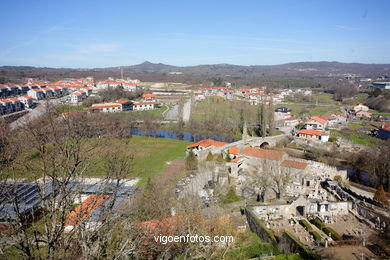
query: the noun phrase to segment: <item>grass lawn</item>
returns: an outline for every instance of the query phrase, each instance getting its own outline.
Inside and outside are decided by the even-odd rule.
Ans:
[[[130,117],[134,118],[138,120],[142,120],[148,115],[153,115],[153,118],[157,120],[162,120],[164,119],[162,113],[168,109],[168,105],[164,105],[156,109],[141,111],[130,111],[117,113],[122,117]]]
[[[117,139],[104,140],[104,147],[99,146],[94,149],[89,158],[90,166],[83,176],[96,177],[105,175],[105,162],[108,160],[104,151],[108,149],[116,151],[129,156],[134,156],[132,172],[128,174],[127,178],[133,178],[137,177],[141,178],[139,185],[143,185],[148,178],[153,178],[165,168],[166,162],[171,161],[177,158],[184,156],[186,148],[191,143],[185,141],[169,139],[138,136],[133,135],[128,141]],[[33,170],[27,172],[24,167],[18,167],[12,170],[15,178],[25,178],[29,181],[34,180],[34,175],[39,177],[40,171],[40,161],[37,160],[36,152],[32,151],[20,156],[20,161],[29,160]],[[101,144],[99,139],[89,139],[83,146],[83,150]]]
[[[69,112],[74,111],[87,111],[87,108],[85,106],[81,105],[71,105],[65,104],[61,104],[56,107],[56,111],[59,113]]]
[[[312,105],[292,104],[278,104],[274,107],[276,108],[281,107],[286,107],[291,109],[293,115],[308,115],[313,116],[318,115],[322,115],[326,113],[330,113],[332,112],[334,113],[339,112],[339,106],[336,105],[332,106],[325,106],[317,105],[319,106]]]
[[[379,143],[381,141],[380,140],[374,137],[373,137],[361,132],[357,129],[351,129],[345,128],[341,130],[330,130],[332,134],[332,135],[336,136],[343,137],[357,144],[368,146],[373,146]]]
[[[312,98],[313,102],[316,102],[318,99],[318,103],[321,104],[338,104],[338,102],[333,99],[333,94],[325,93],[316,93],[318,94],[313,94]]]
[[[139,185],[143,185],[147,181],[148,177],[153,178],[165,168],[166,162],[171,161],[177,158],[185,155],[186,146],[192,143],[184,141],[160,138],[137,136],[134,135],[128,144],[124,144],[119,140],[113,140],[111,145],[113,150],[117,146],[125,147],[125,149],[129,155],[134,155],[134,162],[133,171],[131,174],[132,177],[137,177],[141,178]],[[93,176],[100,176],[104,174],[104,165],[105,159],[98,155],[93,159],[92,167],[87,171],[86,175]]]
[[[372,115],[377,116],[390,116],[390,113],[382,112],[375,110],[371,110],[371,109],[368,111],[372,113]]]

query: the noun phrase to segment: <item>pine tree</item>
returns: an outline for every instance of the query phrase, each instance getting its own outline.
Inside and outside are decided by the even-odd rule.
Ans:
[[[373,199],[382,203],[386,205],[390,204],[389,203],[384,190],[383,185],[379,186],[374,195]]]

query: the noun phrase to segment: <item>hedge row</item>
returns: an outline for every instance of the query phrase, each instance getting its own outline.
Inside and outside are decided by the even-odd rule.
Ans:
[[[317,228],[321,230],[326,227],[325,223],[324,223],[319,219],[317,218],[310,221],[310,222],[316,226]]]
[[[286,231],[284,231],[284,235],[285,234],[300,248],[299,252],[303,259],[320,259],[314,252],[309,249],[292,234],[290,232]]]
[[[299,220],[299,222],[308,232],[312,232],[312,228],[310,224],[304,219],[300,219],[302,220]]]
[[[325,227],[321,230],[327,235],[329,235],[330,234],[332,239],[335,240],[341,240],[342,238],[337,232],[330,227],[326,227],[328,226]]]
[[[324,222],[323,222],[319,219],[317,218],[310,221],[310,222],[316,226],[318,228],[324,232],[325,234],[329,236],[330,233],[330,237],[334,240],[341,240],[342,238],[337,232],[330,227],[327,227]]]

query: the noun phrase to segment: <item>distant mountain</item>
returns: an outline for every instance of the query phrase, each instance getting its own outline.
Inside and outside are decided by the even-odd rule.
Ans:
[[[209,77],[214,76],[227,77],[225,76],[238,77],[252,77],[275,76],[298,77],[316,77],[341,76],[344,74],[353,74],[363,77],[375,77],[385,75],[390,75],[390,64],[368,64],[352,63],[330,62],[304,62],[290,63],[278,65],[260,65],[246,66],[227,64],[201,65],[193,66],[175,66],[159,63],[153,63],[147,61],[137,65],[87,69],[87,68],[74,69],[66,68],[41,68],[25,66],[6,66],[0,67],[0,76],[22,76],[47,75],[63,77],[70,77],[78,75],[88,75],[86,74],[106,76],[106,74],[112,73],[119,75],[121,67],[125,73],[163,73],[168,74],[172,72],[181,72],[186,75],[205,76]]]
[[[122,67],[125,72],[154,72],[159,73],[180,72],[193,75],[236,76],[242,77],[249,76],[277,75],[282,76],[323,76],[347,74],[356,74],[364,77],[373,76],[377,76],[390,73],[390,64],[369,64],[351,63],[329,62],[306,62],[290,63],[278,65],[260,65],[246,66],[227,64],[201,65],[193,66],[186,66],[182,67],[169,65],[158,63],[145,62],[137,65],[127,66]],[[104,68],[103,71],[118,71],[120,67],[115,67],[113,68]]]

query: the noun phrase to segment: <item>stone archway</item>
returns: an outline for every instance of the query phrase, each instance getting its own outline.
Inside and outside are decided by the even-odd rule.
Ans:
[[[260,148],[264,149],[268,149],[270,146],[271,145],[267,142],[263,142],[260,146]]]

